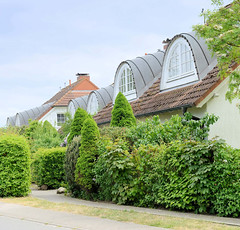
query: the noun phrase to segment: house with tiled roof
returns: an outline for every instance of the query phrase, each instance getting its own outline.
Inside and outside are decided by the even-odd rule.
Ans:
[[[98,90],[98,87],[94,83],[90,81],[90,77],[89,74],[77,74],[77,81],[72,83],[69,80],[69,85],[63,88],[41,106],[18,113],[14,116],[7,118],[7,125],[18,126],[28,125],[29,120],[49,121],[56,129],[60,128],[65,121],[65,114],[67,111],[69,101],[79,97],[86,96],[95,90]]]
[[[113,100],[94,116],[95,121],[101,126],[109,124],[111,120],[111,111],[113,107],[115,98],[118,92],[122,92],[129,101],[133,109],[134,114],[138,119],[143,120],[154,115],[158,115],[163,122],[167,119],[176,114],[182,115],[188,111],[192,113],[195,119],[199,119],[207,113],[219,116],[218,122],[211,127],[209,138],[219,137],[225,139],[227,143],[235,147],[240,148],[240,143],[239,139],[240,131],[240,119],[239,100],[234,100],[231,104],[224,99],[228,88],[228,78],[221,80],[218,76],[217,58],[210,53],[204,40],[198,37],[193,33],[183,33],[173,37],[172,39],[168,41],[167,47],[164,53],[160,51],[155,54],[137,58],[133,60],[121,62],[115,74]],[[239,63],[232,65],[232,71],[239,71]]]

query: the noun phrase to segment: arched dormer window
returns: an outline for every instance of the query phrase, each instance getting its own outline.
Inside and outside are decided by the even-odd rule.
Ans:
[[[98,111],[99,107],[98,100],[95,93],[91,93],[93,94],[90,94],[88,101],[87,108],[87,112],[92,115],[96,114]]]
[[[117,89],[115,89],[115,98],[118,93],[118,92],[122,92],[124,95],[128,100],[132,100],[136,98],[136,90],[135,83],[131,68],[129,66],[127,63],[124,63],[120,68],[117,73],[116,84]]]
[[[172,43],[167,51],[164,62],[163,67],[163,73],[161,85],[161,90],[175,87],[187,84],[195,81],[198,80],[192,52],[191,48],[187,41],[183,38],[178,38]]]
[[[181,43],[183,42],[178,42],[174,47],[171,53],[170,54],[168,68],[168,79],[169,81],[189,75],[194,73],[193,62],[193,58],[192,56],[190,47],[188,45]]]

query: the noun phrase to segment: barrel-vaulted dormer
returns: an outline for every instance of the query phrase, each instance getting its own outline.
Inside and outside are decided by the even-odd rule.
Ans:
[[[89,95],[87,103],[87,112],[92,115],[95,114],[103,108],[112,101],[113,95],[113,88],[114,90],[113,84],[103,88],[99,89],[91,92]]]
[[[160,76],[161,72],[164,53],[163,51],[159,51],[152,54],[147,54],[142,57],[138,57],[132,60],[123,61],[118,67],[115,75],[114,84],[113,103],[116,97],[119,92],[122,92],[129,101],[135,100],[143,94]]]
[[[6,125],[9,126],[15,126],[16,120],[16,115],[14,116],[9,117],[8,116]]]
[[[15,126],[19,126],[19,127],[24,125],[28,125],[29,124],[29,120],[35,120],[41,117],[44,113],[50,109],[54,102],[49,102],[51,103],[44,104],[38,107],[21,112],[17,113],[15,117],[16,117],[15,122]]]
[[[210,51],[209,51],[205,42],[203,39],[198,37],[193,33],[183,33],[175,36],[170,42],[165,53],[163,62],[162,75],[160,87],[160,90],[165,90],[187,85],[200,80],[217,64],[216,57],[212,56]]]
[[[85,110],[87,110],[87,104],[88,96],[90,95],[86,95],[81,97],[80,97],[70,100],[68,104],[68,111],[71,115],[73,118],[75,113],[77,109],[77,108],[81,108]]]

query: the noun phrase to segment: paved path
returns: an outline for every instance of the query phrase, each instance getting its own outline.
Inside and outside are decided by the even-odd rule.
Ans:
[[[205,215],[189,213],[185,213],[165,210],[156,209],[142,208],[122,205],[118,205],[109,203],[101,202],[95,202],[78,199],[73,198],[62,195],[56,194],[56,190],[50,190],[44,191],[36,190],[32,190],[32,196],[41,199],[47,200],[52,202],[67,203],[89,206],[94,207],[105,208],[119,210],[134,210],[134,211],[147,213],[165,216],[171,216],[176,217],[193,219],[202,220],[225,224],[239,226],[240,228],[240,218],[235,218],[219,217],[212,215]]]
[[[49,210],[8,203],[0,202],[0,229],[5,230],[9,229],[12,230],[30,230],[34,229],[39,230],[68,230],[72,229],[87,230],[164,230],[161,228],[122,222],[95,217],[91,217],[82,215],[71,214],[66,212],[60,212]]]
[[[8,217],[0,216],[0,225],[2,230],[21,230],[19,229],[28,230],[72,230],[69,228],[60,227],[43,223],[41,223],[25,220]]]

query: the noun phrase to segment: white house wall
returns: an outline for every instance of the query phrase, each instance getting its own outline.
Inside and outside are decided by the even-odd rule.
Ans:
[[[240,148],[240,141],[239,137],[240,131],[240,111],[238,107],[240,101],[235,100],[231,103],[225,99],[225,95],[227,91],[228,87],[228,82],[226,79],[218,88],[214,92],[212,97],[207,103],[207,112],[211,114],[212,113],[218,116],[219,116],[219,120],[211,127],[209,138],[213,138],[217,136],[220,138],[224,139],[227,143],[233,147],[238,148]]]
[[[52,126],[56,128],[57,129],[58,129],[62,126],[58,126],[57,123],[57,114],[65,114],[67,111],[67,107],[55,107],[51,109],[47,114],[43,116],[43,117],[39,120],[43,122],[47,120],[48,121],[52,124]]]

